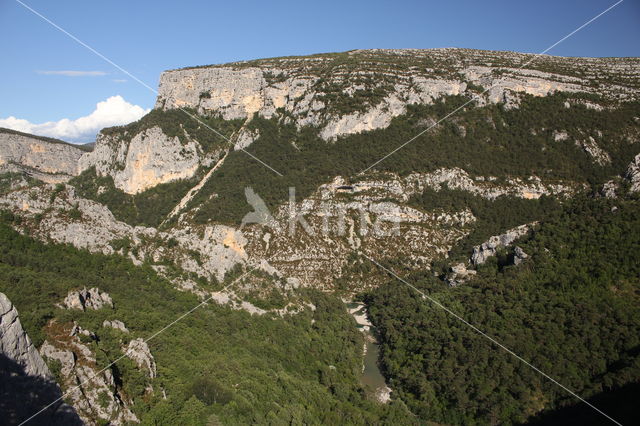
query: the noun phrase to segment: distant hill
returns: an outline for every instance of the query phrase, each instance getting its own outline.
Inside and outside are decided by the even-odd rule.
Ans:
[[[78,162],[81,156],[92,150],[90,146],[82,145],[76,145],[57,139],[39,136],[0,127],[0,173],[15,172],[23,173],[42,181],[55,183],[66,181],[78,174]]]

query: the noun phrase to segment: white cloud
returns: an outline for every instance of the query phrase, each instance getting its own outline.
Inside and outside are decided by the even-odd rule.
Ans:
[[[89,71],[67,70],[40,70],[36,73],[44,75],[59,75],[71,77],[95,76],[104,76],[108,74],[103,71]]]
[[[139,106],[128,103],[120,95],[110,97],[104,101],[97,103],[96,108],[91,114],[73,120],[65,118],[58,121],[37,124],[11,116],[0,120],[0,127],[9,128],[15,130],[38,135],[52,137],[73,142],[90,142],[94,140],[97,132],[103,128],[118,125],[123,125],[139,119],[150,111]]]
[[[116,83],[124,83],[128,81],[125,79],[113,79],[112,81]]]

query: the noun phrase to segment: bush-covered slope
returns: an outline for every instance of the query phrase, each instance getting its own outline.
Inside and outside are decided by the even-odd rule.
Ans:
[[[530,241],[520,245],[531,258],[519,267],[508,266],[496,259],[479,269],[479,277],[457,288],[447,288],[430,274],[415,272],[408,280],[558,381],[585,398],[640,382],[640,206],[636,200],[580,199],[573,201],[560,213],[543,222]],[[369,309],[382,341],[382,364],[399,395],[421,419],[456,424],[486,424],[523,422],[541,411],[576,404],[576,399],[417,294],[403,283],[393,280],[371,293],[368,297]],[[627,410],[620,401],[620,406],[609,403],[604,411],[612,410],[611,415]]]
[[[405,174],[412,172],[429,172],[441,167],[460,167],[472,174],[502,177],[535,175],[545,180],[566,179],[580,182],[601,183],[613,176],[621,174],[638,149],[634,142],[638,137],[635,119],[640,113],[640,106],[636,103],[627,103],[610,109],[596,110],[575,102],[575,95],[557,94],[546,97],[527,97],[518,109],[504,109],[501,105],[469,106],[375,166],[375,170],[390,171]],[[429,106],[409,106],[408,113],[394,119],[388,128],[343,137],[332,143],[323,142],[314,128],[304,127],[298,131],[294,124],[285,124],[280,120],[255,117],[248,125],[249,129],[258,130],[260,136],[246,150],[284,175],[280,177],[241,151],[230,152],[223,164],[189,204],[188,208],[199,208],[193,219],[200,224],[210,221],[235,224],[250,210],[244,196],[244,188],[250,186],[272,207],[286,201],[289,186],[295,186],[299,198],[307,196],[320,185],[339,175],[352,178],[382,158],[467,100],[462,97],[446,97]],[[158,190],[167,196],[158,197],[151,193],[138,196],[150,205],[139,214],[122,212],[118,216],[132,224],[157,224],[161,215],[171,209],[168,205],[182,196],[189,185],[173,182]],[[118,212],[123,209],[117,189],[99,197],[96,192],[95,177],[86,173],[74,181],[85,196],[104,202]],[[611,161],[600,164],[579,145],[590,138],[611,157]],[[179,115],[167,120],[177,120],[178,126],[197,122],[185,115]],[[573,98],[571,107],[567,109],[564,103]],[[156,115],[170,113],[157,111]]]
[[[402,405],[380,406],[366,399],[358,381],[361,364],[362,337],[339,299],[310,291],[304,297],[316,305],[316,310],[286,317],[258,316],[212,304],[201,307],[149,342],[158,366],[158,377],[151,382],[155,390],[151,395],[145,392],[145,379],[140,370],[127,358],[118,362],[113,370],[118,388],[135,402],[134,410],[143,423],[157,425],[222,423],[334,423],[368,424],[388,421],[396,425],[409,419]],[[84,328],[96,333],[97,339],[88,344],[96,354],[99,366],[105,366],[122,355],[120,347],[133,337],[147,338],[198,304],[196,296],[177,291],[148,266],[137,267],[122,257],[91,254],[68,246],[47,245],[16,233],[7,225],[17,218],[5,213],[0,228],[0,291],[8,295],[19,310],[24,327],[38,346],[44,341],[43,328],[52,317],[63,323],[75,321]],[[70,290],[85,287],[97,287],[109,293],[114,303],[114,310],[74,311],[55,308]],[[121,319],[132,332],[125,336],[101,325],[103,320],[115,318]],[[166,391],[167,399],[163,399],[162,390]]]

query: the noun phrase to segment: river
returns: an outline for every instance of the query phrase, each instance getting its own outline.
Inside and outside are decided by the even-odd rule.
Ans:
[[[367,316],[365,305],[357,302],[348,302],[347,307],[348,311],[355,319],[359,330],[364,334],[365,340],[363,351],[363,368],[360,380],[369,398],[382,403],[387,403],[390,399],[391,390],[386,383],[385,379],[380,370],[379,365],[379,345],[375,337],[374,329]]]

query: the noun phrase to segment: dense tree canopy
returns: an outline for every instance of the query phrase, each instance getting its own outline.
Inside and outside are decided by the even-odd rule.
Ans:
[[[448,288],[431,276],[417,273],[408,279],[433,297],[552,377],[585,398],[640,381],[640,207],[636,201],[593,199],[582,198],[569,203],[562,212],[543,222],[530,240],[520,245],[531,258],[520,266],[501,266],[496,258],[479,269],[479,278],[456,288]],[[383,365],[400,397],[406,401],[410,409],[424,419],[459,424],[519,423],[542,411],[576,403],[573,397],[512,356],[491,343],[462,323],[421,297],[403,283],[393,280],[369,294],[367,299],[373,319],[382,340]]]

